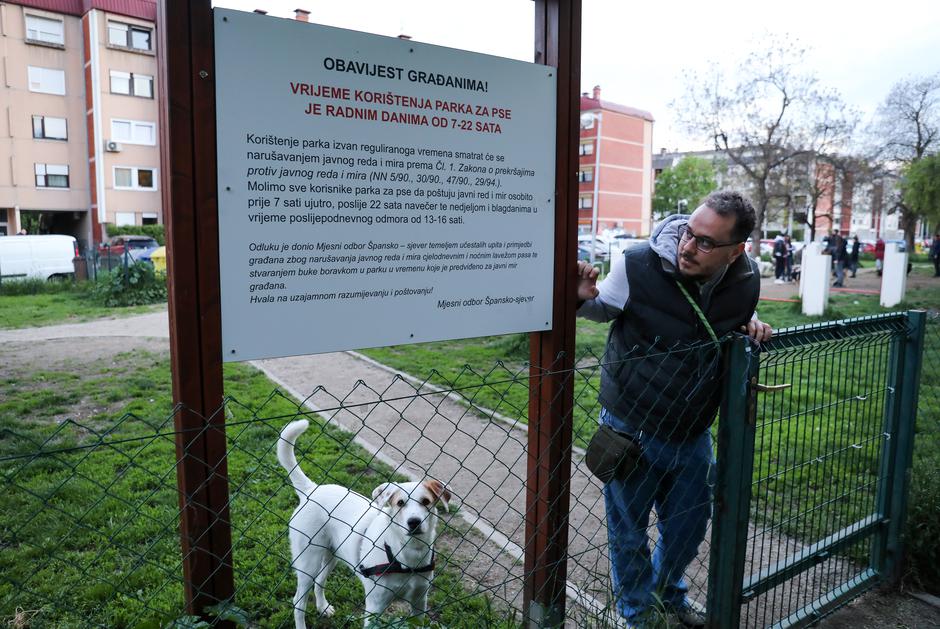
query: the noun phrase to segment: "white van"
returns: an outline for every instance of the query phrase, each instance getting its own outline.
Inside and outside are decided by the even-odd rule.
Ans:
[[[73,258],[78,256],[77,240],[73,236],[59,235],[14,235],[0,237],[0,280],[5,281],[15,279],[37,278],[46,280],[71,277],[74,272]]]

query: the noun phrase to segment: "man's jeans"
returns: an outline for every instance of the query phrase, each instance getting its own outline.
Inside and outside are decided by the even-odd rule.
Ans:
[[[666,607],[684,606],[688,587],[683,577],[686,568],[696,556],[699,545],[703,540],[711,513],[714,462],[709,431],[689,441],[673,443],[653,437],[644,432],[636,433],[621,420],[602,408],[600,420],[618,431],[634,435],[642,444],[646,466],[637,470],[624,481],[614,480],[604,486],[613,588],[618,612],[627,619],[632,619],[649,609],[655,601],[654,592]],[[657,526],[659,534],[651,558],[647,531],[650,511],[655,506],[658,519]]]
[[[844,261],[839,260],[834,263],[834,268],[836,277],[836,281],[832,286],[840,287],[844,286],[845,265]]]

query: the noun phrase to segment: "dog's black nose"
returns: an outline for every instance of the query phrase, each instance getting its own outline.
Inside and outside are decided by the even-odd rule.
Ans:
[[[411,532],[416,532],[420,527],[422,521],[418,518],[409,518],[407,521],[408,530]]]

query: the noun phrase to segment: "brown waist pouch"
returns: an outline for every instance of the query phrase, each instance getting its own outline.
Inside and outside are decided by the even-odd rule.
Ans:
[[[641,446],[633,437],[615,430],[606,424],[601,424],[599,428],[591,440],[586,451],[585,462],[589,470],[600,480],[605,484],[615,479],[626,480],[632,472],[644,465]]]

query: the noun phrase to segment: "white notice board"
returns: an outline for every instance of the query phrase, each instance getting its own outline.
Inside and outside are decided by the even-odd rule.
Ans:
[[[230,10],[215,9],[218,177],[223,359],[233,361],[549,329],[552,309],[555,125],[554,68],[403,40]]]

